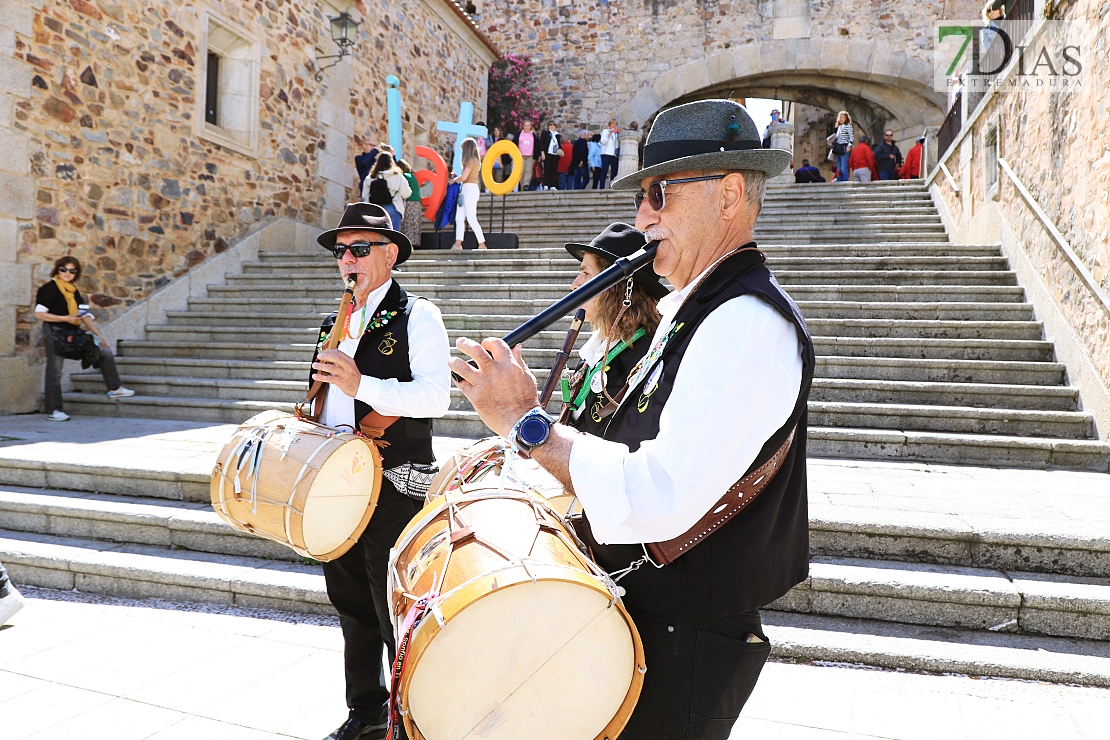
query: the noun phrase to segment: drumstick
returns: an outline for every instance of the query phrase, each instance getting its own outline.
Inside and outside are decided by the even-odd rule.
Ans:
[[[563,345],[558,355],[550,373],[540,394],[539,401],[541,408],[546,408],[552,394],[573,349],[585,318],[585,310],[581,308],[574,315]]]

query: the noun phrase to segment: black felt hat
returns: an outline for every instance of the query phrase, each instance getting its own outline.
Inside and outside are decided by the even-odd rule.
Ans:
[[[647,242],[646,236],[632,226],[620,222],[611,224],[588,244],[566,243],[564,248],[580,262],[586,252],[592,253],[610,262],[614,262],[620,258],[629,256],[644,247]],[[669,289],[660,282],[661,278],[649,264],[634,273],[634,280],[642,285],[652,297],[659,299],[669,294]]]
[[[385,237],[398,246],[398,256],[395,264],[401,264],[411,256],[412,248],[410,241],[404,234],[393,229],[389,214],[379,205],[364,202],[348,203],[337,227],[320,234],[317,239],[318,243],[327,250],[334,249],[337,235],[344,231],[372,231]]]
[[[642,169],[614,181],[611,187],[615,190],[637,190],[643,178],[662,176],[678,172],[696,170],[758,170],[770,177],[778,175],[789,165],[792,155],[787,150],[762,148],[761,136],[752,118],[744,106],[730,100],[711,99],[689,103],[665,110],[658,115],[648,134],[644,148]]]

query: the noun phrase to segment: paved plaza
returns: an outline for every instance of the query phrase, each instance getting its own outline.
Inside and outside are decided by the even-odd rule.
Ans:
[[[321,739],[344,719],[340,632],[334,618],[158,601],[135,601],[26,587],[27,605],[0,633],[0,707],[4,740],[75,738],[83,740],[257,740],[285,738]],[[952,739],[1033,738],[1100,740],[1110,737],[1105,720],[1110,716],[1110,690],[1032,682],[881,671],[843,665],[817,665],[770,662],[731,737],[783,740],[832,740],[842,738]]]

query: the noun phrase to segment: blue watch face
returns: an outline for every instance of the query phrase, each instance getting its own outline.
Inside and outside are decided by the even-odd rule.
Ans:
[[[537,417],[532,417],[524,421],[520,426],[518,430],[518,434],[521,440],[528,445],[535,446],[543,443],[546,439],[550,430],[550,426],[545,419]]]

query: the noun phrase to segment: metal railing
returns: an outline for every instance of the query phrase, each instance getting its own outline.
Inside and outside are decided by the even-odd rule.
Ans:
[[[938,150],[938,161],[943,162],[949,148],[959,135],[963,125],[962,106],[962,93],[957,93],[952,106],[941,125],[937,138]]]

